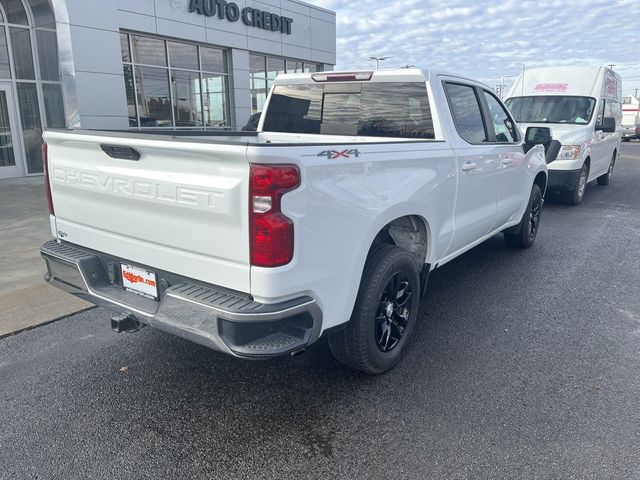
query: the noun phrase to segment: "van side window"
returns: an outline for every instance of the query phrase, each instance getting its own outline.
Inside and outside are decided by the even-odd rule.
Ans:
[[[518,138],[513,120],[494,95],[485,90],[483,92],[487,102],[495,133],[496,142],[501,143],[511,143],[516,142]]]
[[[487,135],[479,102],[473,87],[466,85],[445,82],[445,89],[452,113],[455,126],[458,133],[463,139],[472,144],[477,144],[487,142]]]
[[[602,98],[602,102],[600,106],[599,105],[598,114],[596,120],[596,125],[601,125],[603,121],[606,101]]]
[[[616,123],[620,123],[620,120],[622,116],[622,106],[620,102],[612,100],[607,100],[605,104],[605,110],[604,117],[612,117],[616,119]]]

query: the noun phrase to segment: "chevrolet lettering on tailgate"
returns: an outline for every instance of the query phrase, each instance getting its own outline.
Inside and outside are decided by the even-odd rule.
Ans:
[[[224,197],[224,193],[220,192],[181,186],[169,182],[155,183],[124,177],[104,176],[75,169],[54,168],[51,177],[54,183],[70,185],[85,189],[94,190],[110,194],[136,197],[145,200],[155,200],[190,206],[215,209],[217,201]]]

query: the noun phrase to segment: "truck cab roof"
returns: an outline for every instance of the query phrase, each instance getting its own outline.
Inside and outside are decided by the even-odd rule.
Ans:
[[[307,84],[311,81],[319,83],[342,82],[364,82],[428,82],[440,76],[444,76],[452,78],[457,78],[466,82],[482,85],[487,88],[492,88],[475,80],[458,75],[442,71],[431,69],[407,68],[401,68],[399,69],[361,70],[339,71],[329,71],[313,73],[287,74],[278,75],[275,81],[275,85],[290,84]]]

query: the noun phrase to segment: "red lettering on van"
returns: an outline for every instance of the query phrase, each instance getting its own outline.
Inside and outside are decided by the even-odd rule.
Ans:
[[[536,85],[534,89],[535,93],[565,93],[568,89],[568,83],[542,83]]]

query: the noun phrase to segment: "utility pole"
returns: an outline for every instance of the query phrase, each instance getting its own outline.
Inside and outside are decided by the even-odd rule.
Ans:
[[[610,64],[609,63],[608,68],[612,70],[613,68],[614,66],[615,68],[616,64]]]
[[[500,83],[498,87],[498,92],[497,92],[500,98],[503,99],[504,97],[506,84],[505,79],[508,78],[512,78],[515,76],[511,75],[502,75],[500,79]]]
[[[369,60],[372,60],[376,62],[376,71],[377,69],[378,71],[380,62],[382,62],[388,59],[390,57],[386,56],[382,56],[378,57],[374,56],[369,56]]]

